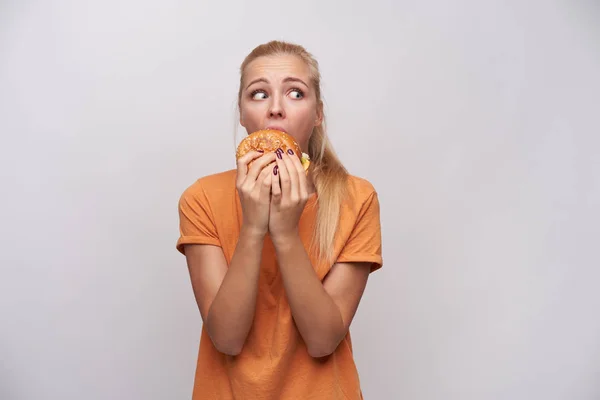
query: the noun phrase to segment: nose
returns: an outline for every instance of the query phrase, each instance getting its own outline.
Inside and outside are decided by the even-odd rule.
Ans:
[[[272,100],[270,104],[269,111],[269,116],[272,118],[284,118],[285,116],[285,111],[282,102],[277,96],[275,96],[271,97]]]

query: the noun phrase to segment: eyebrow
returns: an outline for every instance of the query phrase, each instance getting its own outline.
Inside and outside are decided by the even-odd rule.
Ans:
[[[284,83],[291,82],[297,82],[302,84],[308,88],[310,87],[302,80],[298,78],[294,77],[286,77],[283,81]],[[250,86],[251,86],[256,83],[263,82],[268,84],[270,82],[265,78],[259,78],[250,82],[246,87],[247,90]]]

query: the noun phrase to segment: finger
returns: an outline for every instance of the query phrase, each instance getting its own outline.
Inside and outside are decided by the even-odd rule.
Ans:
[[[276,160],[278,167],[278,172],[281,189],[281,196],[287,199],[290,195],[291,191],[291,180],[284,158],[288,156],[282,151],[277,151],[277,160]]]
[[[279,166],[275,164],[273,171],[271,175],[271,194],[272,202],[276,205],[280,203],[281,197],[281,188],[280,183]]]
[[[300,197],[299,182],[298,175],[295,167],[293,163],[292,157],[295,157],[293,151],[289,148],[283,158],[283,161],[286,167],[286,170],[289,176],[290,184],[289,193],[290,199],[294,202],[298,201]]]
[[[264,168],[275,160],[275,155],[271,153],[268,153],[254,160],[248,171],[245,181],[249,183],[254,184],[257,180],[259,175]]]
[[[244,181],[248,173],[248,164],[252,161],[263,155],[263,153],[256,151],[250,151],[244,155],[236,160],[237,168],[237,174],[238,184]]]
[[[238,171],[239,174],[245,176],[248,171],[243,167],[247,167],[249,163],[256,159],[264,154],[264,152],[257,151],[253,150],[251,150],[236,160]]]
[[[306,174],[304,167],[301,162],[299,157],[290,149],[288,152],[290,160],[296,172],[298,180],[298,185],[300,197],[303,199],[308,199],[308,184]]]
[[[269,199],[269,195],[271,191],[272,185],[272,181],[273,169],[276,168],[276,163],[274,162],[263,168],[257,180],[257,184],[255,190],[259,190],[259,198],[267,200]]]

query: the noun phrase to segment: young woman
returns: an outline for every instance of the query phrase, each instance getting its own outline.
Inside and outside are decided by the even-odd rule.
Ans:
[[[303,151],[309,154],[311,161],[307,174],[296,155],[278,151],[271,153],[250,152],[238,160],[236,169],[203,177],[186,189],[179,202],[180,232],[177,248],[186,258],[192,285],[203,323],[192,399],[302,399],[363,399],[354,359],[349,329],[371,272],[382,266],[379,204],[376,191],[368,181],[349,174],[335,155],[325,134],[318,63],[303,47],[285,42],[274,41],[256,47],[242,63],[238,101],[241,125],[250,133],[267,128],[282,130],[293,136]]]

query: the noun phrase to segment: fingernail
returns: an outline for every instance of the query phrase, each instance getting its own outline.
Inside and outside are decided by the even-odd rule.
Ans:
[[[279,147],[276,151],[276,152],[281,153],[283,153],[283,150],[280,148]]]
[[[282,152],[276,152],[278,158],[281,159],[282,159]]]
[[[294,153],[292,149],[288,149],[287,152],[288,154],[293,155]]]
[[[261,149],[257,150],[257,152],[262,153],[264,153],[264,150],[259,150]]]
[[[278,166],[275,166],[273,170],[274,175],[277,175],[278,171]]]

